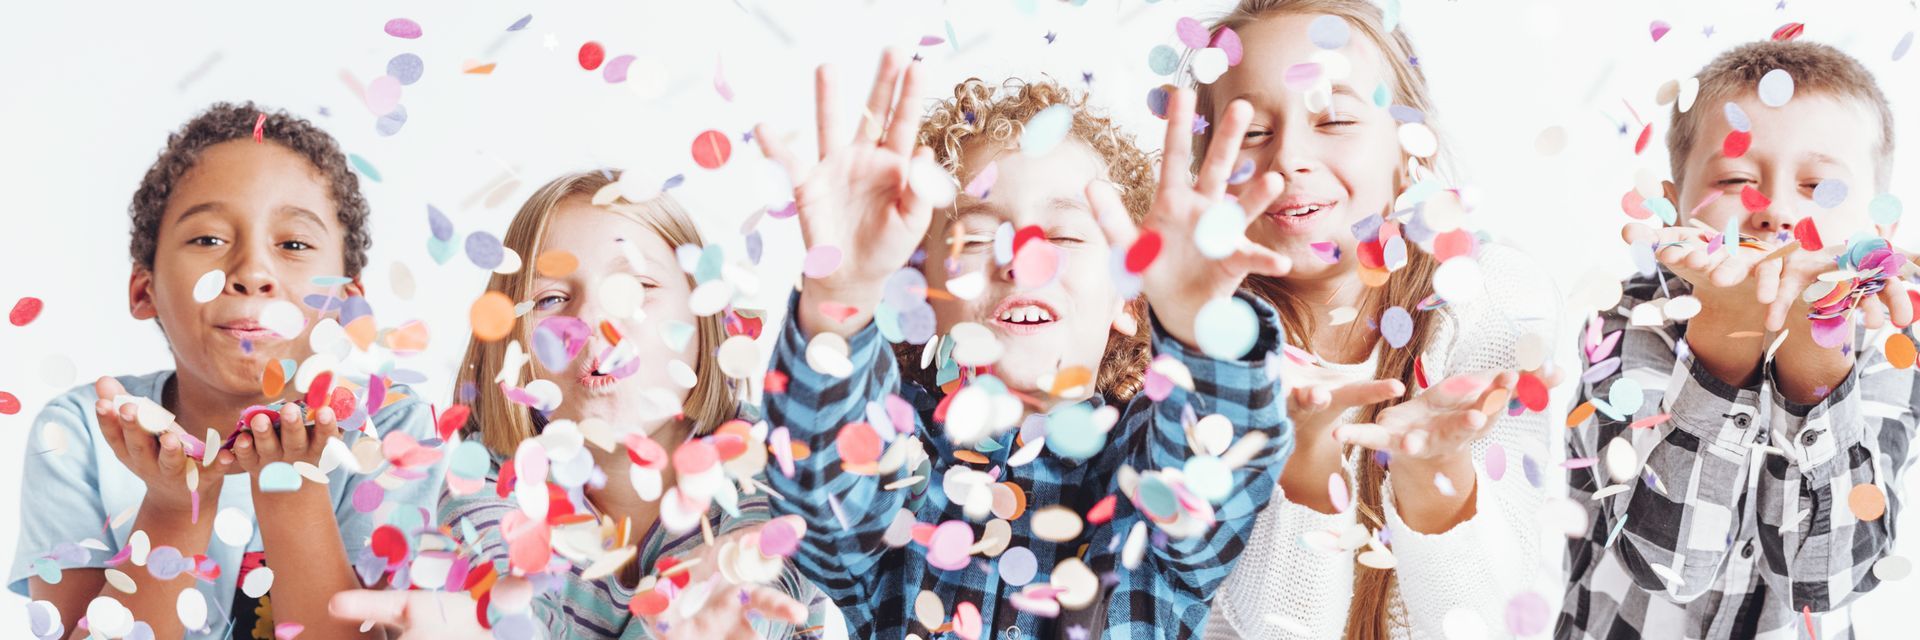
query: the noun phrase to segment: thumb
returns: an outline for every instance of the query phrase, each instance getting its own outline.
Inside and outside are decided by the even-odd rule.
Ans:
[[[368,621],[389,626],[405,627],[409,602],[409,593],[400,591],[352,590],[338,593],[330,600],[328,608],[331,615],[338,620],[354,622]]]

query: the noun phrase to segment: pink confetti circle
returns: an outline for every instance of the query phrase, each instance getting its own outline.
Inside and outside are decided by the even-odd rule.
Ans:
[[[835,272],[841,265],[843,256],[839,248],[829,245],[821,245],[809,249],[805,257],[803,265],[803,273],[810,278],[823,278]]]
[[[400,101],[402,89],[402,83],[395,77],[388,75],[383,75],[369,82],[366,88],[364,99],[365,106],[374,116],[384,116],[394,111]]]
[[[385,25],[384,29],[387,34],[394,37],[406,39],[418,39],[423,33],[421,26],[411,19],[397,18],[388,21]]]

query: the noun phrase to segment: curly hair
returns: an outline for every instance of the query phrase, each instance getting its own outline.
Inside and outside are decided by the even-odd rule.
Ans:
[[[241,104],[222,102],[213,104],[170,135],[164,148],[146,173],[130,204],[131,226],[130,253],[136,265],[153,269],[162,218],[176,184],[195,167],[203,151],[222,142],[252,138],[256,122],[260,122],[262,138],[299,154],[326,180],[341,223],[345,229],[344,275],[356,278],[366,263],[366,252],[372,242],[368,227],[369,207],[359,188],[359,180],[333,137],[307,120],[280,110],[266,111],[249,101]]]
[[[1115,185],[1128,212],[1136,224],[1142,222],[1155,194],[1153,158],[1138,148],[1132,135],[1120,131],[1106,114],[1089,108],[1086,94],[1074,92],[1050,80],[1025,81],[1010,78],[997,88],[976,77],[955,85],[952,99],[937,102],[920,126],[916,141],[932,150],[935,159],[954,176],[965,175],[964,157],[967,148],[984,144],[1007,146],[1016,145],[1026,122],[1043,109],[1060,103],[1073,110],[1069,134],[1088,144],[1105,165],[1108,179]],[[1145,304],[1137,299],[1128,303],[1127,312],[1133,315],[1139,330],[1131,336],[1110,330],[1107,350],[1095,375],[1096,390],[1110,398],[1123,401],[1131,398],[1141,387],[1151,358]],[[922,345],[896,343],[894,348],[907,378],[932,389],[934,371],[918,367]]]

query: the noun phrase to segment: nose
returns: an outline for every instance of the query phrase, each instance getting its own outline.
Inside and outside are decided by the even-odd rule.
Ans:
[[[1307,127],[1285,126],[1275,131],[1270,169],[1289,177],[1311,173],[1315,164],[1310,136],[1304,131]]]
[[[227,282],[228,290],[240,296],[257,295],[268,295],[274,293],[278,284],[274,273],[272,257],[268,253],[272,247],[264,246],[248,246],[248,248],[233,252],[234,259],[229,266]]]
[[[1764,191],[1763,195],[1771,200],[1767,205],[1749,214],[1746,227],[1760,235],[1769,236],[1788,230],[1799,217],[1795,210],[1797,193],[1791,192],[1792,187],[1788,187],[1789,191],[1785,192],[1778,188],[1770,188]]]

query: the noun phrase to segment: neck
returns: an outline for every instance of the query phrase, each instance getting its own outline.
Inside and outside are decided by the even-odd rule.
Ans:
[[[600,489],[587,488],[586,495],[595,508],[618,521],[627,521],[637,536],[653,525],[659,514],[658,501],[643,500],[635,491],[630,480],[631,462],[624,445],[617,445],[609,452],[590,445],[589,450],[597,467],[607,476],[606,484]],[[686,420],[670,420],[640,431],[666,448],[670,456],[690,433],[691,426]],[[676,479],[670,464],[662,473],[662,487],[673,487]]]
[[[1354,324],[1364,326],[1367,318],[1357,317],[1345,326],[1327,326],[1332,310],[1349,307],[1357,314],[1366,315],[1370,310],[1361,308],[1366,287],[1360,280],[1357,266],[1346,260],[1326,272],[1310,276],[1290,277],[1283,279],[1287,286],[1304,305],[1319,329],[1315,333],[1311,350],[1334,362],[1349,363],[1364,361],[1372,346],[1371,333],[1351,330]]]
[[[229,395],[180,369],[171,376],[162,395],[162,406],[174,414],[179,425],[194,437],[203,437],[207,429],[212,428],[223,438],[234,430],[241,414],[249,407],[260,403],[264,398]]]

